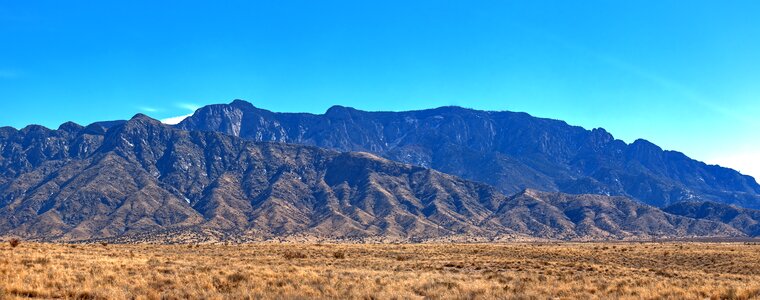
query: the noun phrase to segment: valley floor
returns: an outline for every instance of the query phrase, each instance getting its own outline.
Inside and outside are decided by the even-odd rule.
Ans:
[[[471,244],[391,244],[375,245],[353,244],[265,244],[227,245],[163,245],[43,244],[22,242],[14,248],[4,241],[0,247],[0,298],[137,299],[353,298],[370,299],[478,299],[501,298],[534,299],[654,298],[691,299],[745,299],[760,298],[760,245],[737,243],[649,243]]]

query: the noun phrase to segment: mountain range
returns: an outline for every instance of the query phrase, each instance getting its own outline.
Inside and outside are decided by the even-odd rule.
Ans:
[[[342,151],[366,151],[391,160],[427,167],[464,178],[488,184],[507,194],[515,193],[527,188],[576,194],[595,194],[627,196],[661,208],[680,201],[712,201],[760,209],[760,185],[752,178],[734,170],[696,161],[679,152],[665,150],[641,138],[628,145],[601,128],[588,130],[556,120],[533,117],[525,113],[483,111],[454,107],[404,112],[367,112],[340,106],[331,107],[324,115],[297,113],[277,113],[257,108],[245,101],[236,100],[229,104],[211,105],[201,108],[177,126],[182,129],[220,132],[256,141],[269,141],[310,145]]]
[[[679,153],[663,150],[643,140],[627,145],[600,129],[589,131],[554,120],[535,118],[523,113],[477,111],[453,107],[411,112],[365,112],[343,107],[332,107],[325,115],[273,113],[238,100],[230,104],[206,106],[175,127],[140,114],[127,121],[100,122],[84,126],[69,122],[54,130],[33,124],[20,130],[8,127],[0,128],[0,235],[47,241],[82,241],[91,240],[184,242],[191,241],[251,241],[290,238],[341,240],[414,241],[437,240],[588,240],[758,236],[758,184],[751,178],[732,170],[696,162]]]

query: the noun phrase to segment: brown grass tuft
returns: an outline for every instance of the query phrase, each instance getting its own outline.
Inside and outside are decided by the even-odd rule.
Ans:
[[[238,272],[237,272],[227,276],[227,280],[231,283],[234,284],[238,284],[247,280],[247,276],[245,274]]]
[[[288,250],[283,253],[283,257],[288,260],[297,259],[303,259],[307,258],[307,255],[298,251]]]

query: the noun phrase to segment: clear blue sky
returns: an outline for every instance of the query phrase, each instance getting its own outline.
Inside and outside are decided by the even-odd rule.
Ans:
[[[98,120],[125,119],[140,111],[159,119],[188,114],[193,107],[240,98],[274,111],[302,111],[320,113],[335,103],[367,110],[403,110],[458,105],[480,109],[524,111],[537,116],[561,119],[589,128],[603,127],[627,142],[641,137],[704,161],[726,165],[760,177],[760,5],[760,1],[489,1],[341,1],[217,1],[225,4],[160,1],[22,1],[0,0],[0,124],[21,127],[32,122],[54,128],[68,119],[84,124]]]

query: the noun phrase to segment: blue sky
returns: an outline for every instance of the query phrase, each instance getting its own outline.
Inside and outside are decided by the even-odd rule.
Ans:
[[[22,127],[33,122],[54,128],[68,119],[84,124],[98,120],[126,119],[139,111],[160,119],[184,115],[205,104],[226,103],[237,97],[274,111],[299,111],[322,113],[334,103],[366,110],[405,110],[457,105],[481,109],[523,111],[537,116],[555,118],[588,128],[603,127],[627,143],[641,137],[704,161],[729,166],[760,178],[760,18],[760,1],[396,1],[226,1],[222,4],[187,1],[20,1],[0,0],[0,125]]]

